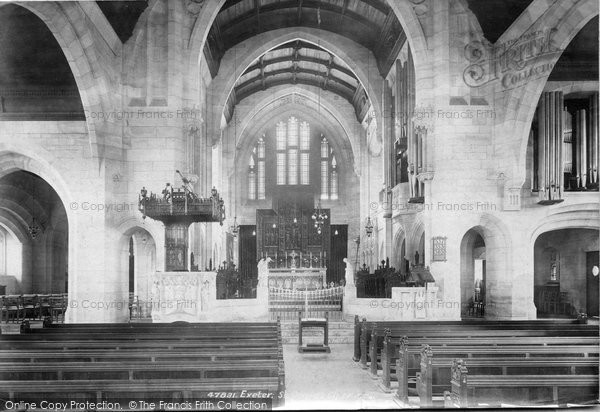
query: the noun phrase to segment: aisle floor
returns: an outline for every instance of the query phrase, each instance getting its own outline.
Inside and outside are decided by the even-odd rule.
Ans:
[[[286,400],[285,409],[397,409],[398,405],[393,400],[393,393],[384,393],[377,385],[378,381],[371,378],[368,371],[361,369],[357,362],[352,361],[353,349],[353,344],[331,344],[331,353],[298,353],[296,345],[284,345],[284,354],[286,381]]]

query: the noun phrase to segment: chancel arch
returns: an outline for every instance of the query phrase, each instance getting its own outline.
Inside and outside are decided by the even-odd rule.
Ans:
[[[237,105],[233,120],[233,124],[224,131],[225,139],[232,139],[232,135],[239,136],[235,139],[238,148],[247,148],[250,143],[245,140],[255,136],[257,124],[262,124],[266,116],[277,110],[287,110],[289,106],[294,106],[296,110],[330,125],[335,134],[328,137],[345,156],[344,161],[349,161],[356,165],[355,159],[366,147],[365,130],[357,120],[353,107],[348,103],[343,101],[339,96],[329,91],[325,91],[313,86],[282,85],[271,87],[268,91],[261,91],[247,97]]]
[[[278,259],[281,266],[286,254],[298,254],[297,259],[316,259],[314,265],[319,260],[334,259],[327,268],[327,279],[338,284],[343,277],[344,264],[341,259],[355,252],[347,240],[359,228],[352,223],[357,217],[359,199],[354,195],[358,182],[354,167],[354,160],[349,139],[342,124],[346,119],[337,119],[328,112],[302,94],[294,87],[287,91],[281,86],[282,94],[273,101],[265,100],[258,105],[258,110],[251,109],[247,115],[242,105],[242,120],[239,128],[231,127],[230,131],[238,136],[232,170],[228,171],[229,183],[235,196],[230,200],[236,204],[230,209],[240,225],[256,227],[257,253],[271,253],[273,260]],[[267,229],[277,230],[280,225],[290,223],[291,227],[298,221],[300,239],[295,243],[285,235],[290,242],[290,248],[274,250],[272,246],[265,246],[269,241],[262,232],[262,222],[269,218],[259,217],[273,209],[284,221],[274,222],[275,226]],[[328,211],[327,227],[332,226],[318,235],[313,233],[311,215],[320,206]],[[264,162],[265,177],[264,198],[259,195],[260,162]],[[303,243],[319,237],[324,246],[308,246]],[[225,135],[225,146],[230,147],[233,139],[231,135]],[[256,183],[256,192],[248,188],[247,182]],[[288,214],[294,223],[286,221]],[[335,242],[337,247],[326,245]],[[339,242],[345,242],[341,250]],[[245,251],[240,251],[240,256],[245,255]],[[255,198],[251,199],[250,192]]]
[[[211,83],[211,88],[215,91],[214,106],[214,115],[219,117],[212,119],[215,125],[222,124],[221,114],[223,110],[228,109],[228,99],[233,99],[230,105],[234,106],[237,102],[234,96],[230,96],[235,85],[249,67],[266,53],[275,49],[279,46],[299,41],[311,44],[335,56],[348,66],[350,70],[360,82],[361,88],[364,89],[376,116],[381,114],[380,104],[381,88],[381,81],[371,52],[347,38],[333,33],[322,30],[299,27],[291,29],[280,29],[258,35],[250,38],[228,50],[223,57],[219,72]]]

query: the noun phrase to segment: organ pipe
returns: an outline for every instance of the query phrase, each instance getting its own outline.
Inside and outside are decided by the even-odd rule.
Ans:
[[[576,111],[577,127],[577,133],[576,140],[578,143],[578,174],[579,186],[583,188],[587,187],[587,140],[586,117],[586,111],[583,109]]]
[[[591,184],[597,187],[598,185],[598,172],[600,168],[599,159],[599,147],[600,143],[598,126],[599,114],[598,102],[599,102],[599,93],[594,93],[589,99],[590,116],[589,117],[589,127],[588,131],[590,144],[590,165],[589,163],[590,172],[588,178]]]
[[[538,132],[535,143],[537,151],[537,167],[535,175],[534,187],[539,190],[541,201],[553,201],[561,199],[562,192],[565,188],[571,190],[589,190],[598,188],[598,173],[600,168],[599,149],[600,144],[598,126],[599,115],[598,110],[598,92],[588,98],[588,104],[581,105],[580,101],[571,103],[570,107],[565,106],[564,96],[561,91],[542,93],[537,111]]]
[[[564,186],[563,177],[564,155],[563,151],[564,129],[563,116],[564,118],[564,98],[562,92],[547,92],[542,95],[538,109],[538,172],[537,170],[538,183],[537,187],[541,193],[541,197],[543,201],[557,200],[561,198],[563,184]]]
[[[572,173],[573,169],[572,167],[573,165],[572,158],[573,160],[572,145],[572,134],[573,130],[572,121],[572,116],[566,108],[564,108],[563,113],[563,167],[564,173]]]

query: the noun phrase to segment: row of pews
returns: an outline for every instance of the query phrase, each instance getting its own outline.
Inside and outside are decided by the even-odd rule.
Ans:
[[[274,406],[284,405],[285,382],[280,323],[213,323],[191,324],[178,322],[169,324],[59,324],[37,329],[24,328],[21,334],[0,336],[0,399],[16,402],[64,402],[119,403],[120,407],[126,409],[129,402],[142,400],[156,403],[173,402],[194,406],[196,401],[234,399],[268,403]]]
[[[26,319],[40,319],[48,317],[57,322],[64,317],[67,305],[67,294],[22,294],[20,295],[4,295],[0,296],[0,322],[7,322],[11,321],[15,323],[20,322]]]
[[[554,321],[486,321],[482,320],[431,322],[368,322],[355,317],[354,360],[370,373],[372,378],[380,380],[379,385],[386,392],[395,391],[395,398],[400,405],[409,405],[409,396],[418,397],[420,407],[496,407],[502,405],[556,405],[597,403],[598,397],[599,330],[597,325],[578,324],[568,320]]]

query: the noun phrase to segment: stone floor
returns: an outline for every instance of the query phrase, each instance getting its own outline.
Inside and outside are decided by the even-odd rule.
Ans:
[[[367,371],[360,368],[357,362],[352,361],[353,349],[352,344],[331,344],[331,353],[298,353],[296,345],[284,345],[284,355],[286,379],[286,396],[285,409],[397,409],[398,405],[394,402],[392,393],[384,393],[377,385],[377,380],[371,379]]]

